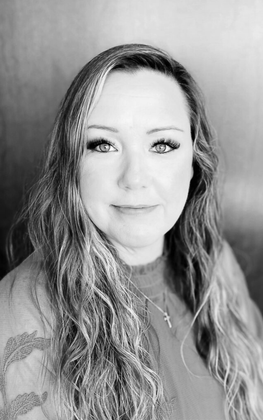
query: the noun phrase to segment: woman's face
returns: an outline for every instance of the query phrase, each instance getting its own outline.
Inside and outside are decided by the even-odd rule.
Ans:
[[[105,233],[118,250],[121,258],[128,264],[141,264],[151,262],[162,253],[165,233],[171,229],[178,219],[185,205],[192,175],[192,165],[193,153],[187,104],[179,85],[173,79],[155,71],[141,70],[134,73],[114,72],[108,76],[100,97],[89,116],[86,140],[86,147],[81,166],[80,185],[82,200],[91,219],[98,228]]]

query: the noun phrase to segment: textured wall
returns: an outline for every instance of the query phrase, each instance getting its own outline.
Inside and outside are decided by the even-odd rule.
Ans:
[[[207,101],[210,117],[217,132],[222,153],[223,166],[221,171],[222,191],[222,203],[224,210],[224,224],[227,236],[234,248],[241,264],[246,272],[251,293],[263,311],[263,166],[262,162],[263,142],[262,112],[263,108],[263,28],[262,24],[263,0],[96,0],[2,0],[0,8],[0,44],[1,48],[0,67],[1,86],[0,97],[0,162],[1,204],[0,208],[1,250],[3,250],[5,237],[15,211],[19,206],[25,183],[30,185],[34,168],[40,157],[60,100],[76,72],[95,54],[114,45],[127,42],[140,42],[149,43],[166,49],[192,72],[204,91]]]

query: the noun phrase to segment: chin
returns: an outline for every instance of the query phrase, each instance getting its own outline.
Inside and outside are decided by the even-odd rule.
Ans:
[[[118,243],[120,245],[124,248],[131,248],[131,249],[148,247],[157,242],[163,235],[152,235],[141,233],[137,234],[139,233],[134,234],[134,233],[124,237],[120,236],[114,238],[114,243]]]

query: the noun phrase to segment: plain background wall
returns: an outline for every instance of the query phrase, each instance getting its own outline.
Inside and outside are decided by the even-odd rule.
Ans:
[[[263,140],[263,102],[262,98],[263,88],[263,0],[257,0],[40,0],[0,0],[0,76],[1,80],[0,97],[0,181],[1,185],[0,228],[0,248],[3,255],[5,238],[15,212],[19,207],[25,184],[30,185],[35,167],[41,156],[60,101],[73,77],[88,60],[106,48],[122,43],[135,42],[149,43],[165,49],[189,69],[201,86],[206,97],[210,118],[217,133],[222,155],[221,180],[221,199],[224,212],[224,226],[226,235],[233,247],[240,263],[246,273],[251,294],[263,311]],[[5,269],[4,257],[2,259],[2,275]]]

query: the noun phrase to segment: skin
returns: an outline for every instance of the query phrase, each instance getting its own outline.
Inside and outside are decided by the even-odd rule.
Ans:
[[[164,234],[171,229],[178,219],[185,205],[193,172],[192,166],[193,150],[190,128],[189,114],[185,97],[178,83],[171,78],[155,71],[141,70],[134,73],[114,72],[108,76],[99,99],[89,116],[85,152],[81,163],[80,180],[81,197],[91,219],[108,237],[117,249],[121,258],[129,265],[136,265],[150,263],[163,253]],[[176,142],[176,149],[159,143],[164,140]],[[105,139],[106,143],[94,147],[94,142],[99,138]],[[154,147],[151,143],[160,141]]]

